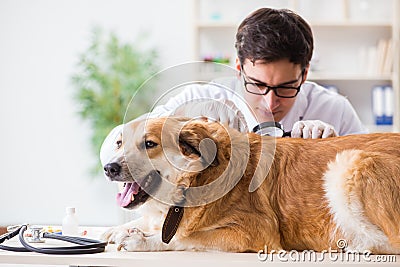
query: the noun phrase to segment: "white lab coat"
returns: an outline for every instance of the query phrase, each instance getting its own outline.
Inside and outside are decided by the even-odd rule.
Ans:
[[[339,136],[351,134],[368,133],[367,129],[363,126],[358,116],[349,101],[343,96],[328,90],[317,84],[312,82],[305,82],[302,86],[293,106],[286,116],[280,121],[285,131],[290,131],[293,127],[294,123],[300,120],[320,120],[333,126]],[[252,130],[258,123],[246,105],[242,97],[244,90],[242,80],[235,77],[228,77],[215,80],[208,84],[196,84],[187,86],[182,92],[169,99],[166,104],[156,107],[151,113],[151,117],[167,116],[173,113],[176,108],[189,101],[199,99],[222,100],[229,100],[234,102],[236,107],[240,109],[244,116],[249,130]]]

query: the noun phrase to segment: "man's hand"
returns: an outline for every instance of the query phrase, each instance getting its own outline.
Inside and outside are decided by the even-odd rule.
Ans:
[[[338,135],[335,130],[333,126],[327,123],[323,122],[319,120],[307,120],[303,121],[299,121],[294,124],[291,133],[291,137],[298,138],[303,138],[305,139],[310,138],[314,139],[321,138],[333,137]]]
[[[226,100],[219,101],[217,100],[208,100],[202,101],[191,102],[184,105],[180,107],[175,111],[174,115],[183,116],[191,118],[206,118],[212,121],[217,121],[223,124],[227,124],[228,126],[237,130],[241,132],[247,132],[248,130],[246,122],[243,114],[235,105],[232,101]]]

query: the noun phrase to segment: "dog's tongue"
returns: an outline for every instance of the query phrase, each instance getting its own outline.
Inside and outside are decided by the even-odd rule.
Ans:
[[[139,189],[139,185],[135,182],[131,183],[126,183],[124,188],[122,192],[118,193],[116,199],[119,206],[124,207],[128,206],[131,202],[132,196],[133,195],[137,194]]]

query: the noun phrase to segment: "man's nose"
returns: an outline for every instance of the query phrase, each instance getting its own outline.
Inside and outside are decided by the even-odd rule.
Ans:
[[[121,173],[121,165],[120,165],[117,163],[109,163],[104,166],[104,170],[107,177],[111,178],[115,178],[117,176]]]
[[[269,108],[272,110],[273,109],[279,104],[280,98],[274,94],[276,93],[272,90],[267,93],[269,94],[264,95],[264,100]]]

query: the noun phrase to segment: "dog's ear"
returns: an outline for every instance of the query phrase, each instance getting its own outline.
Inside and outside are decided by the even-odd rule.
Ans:
[[[191,121],[184,125],[179,134],[179,144],[181,152],[186,156],[190,158],[202,160],[203,165],[218,166],[217,151],[217,146],[215,140],[212,138],[210,133],[207,128],[207,123],[202,122],[198,121]]]

